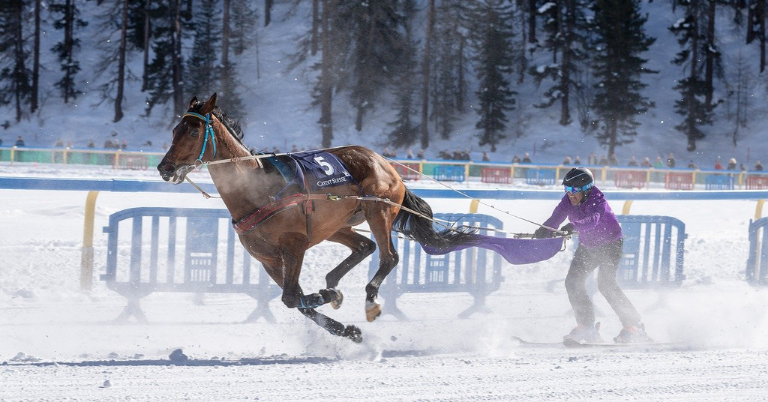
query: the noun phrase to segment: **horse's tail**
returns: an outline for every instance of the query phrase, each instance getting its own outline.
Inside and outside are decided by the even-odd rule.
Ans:
[[[465,244],[476,238],[473,229],[464,227],[456,229],[447,229],[440,231],[435,230],[432,219],[433,215],[431,207],[421,198],[417,196],[406,188],[401,210],[400,210],[393,223],[393,230],[402,233],[407,236],[425,246],[442,249],[446,249]]]

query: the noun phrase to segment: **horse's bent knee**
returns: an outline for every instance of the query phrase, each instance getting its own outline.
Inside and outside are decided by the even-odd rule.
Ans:
[[[376,249],[376,243],[373,241],[366,239],[366,241],[361,241],[357,251],[367,257],[368,256],[372,254]]]
[[[399,255],[397,252],[393,251],[389,256],[385,256],[380,253],[380,270],[386,268],[387,272],[396,266],[399,262]]]

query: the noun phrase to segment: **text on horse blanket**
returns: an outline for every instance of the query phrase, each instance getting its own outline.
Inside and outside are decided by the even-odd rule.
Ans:
[[[356,183],[341,160],[331,153],[324,151],[310,151],[290,154],[291,158],[301,167],[297,171],[297,176],[301,176],[311,174],[310,176],[300,178],[310,187],[305,190],[308,192],[315,192],[324,188],[344,184],[351,184]]]

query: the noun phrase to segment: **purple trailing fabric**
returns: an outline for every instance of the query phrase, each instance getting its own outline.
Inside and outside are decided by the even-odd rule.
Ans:
[[[499,254],[508,262],[516,265],[533,263],[549,259],[562,249],[564,240],[562,237],[535,239],[520,239],[495,237],[476,234],[473,240],[461,245],[449,248],[436,248],[422,245],[422,249],[427,253],[433,255],[441,255],[471,247],[479,247],[494,251]]]

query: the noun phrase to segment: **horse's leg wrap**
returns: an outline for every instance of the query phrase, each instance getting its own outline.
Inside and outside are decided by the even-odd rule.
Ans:
[[[325,304],[325,300],[323,296],[319,293],[315,293],[308,295],[303,295],[299,296],[299,302],[298,309],[312,309],[321,306]]]
[[[341,291],[334,289],[323,289],[316,293],[305,295],[301,295],[299,298],[299,303],[298,308],[306,309],[309,308],[317,308],[327,303],[331,303],[335,310],[340,307],[343,297]]]

